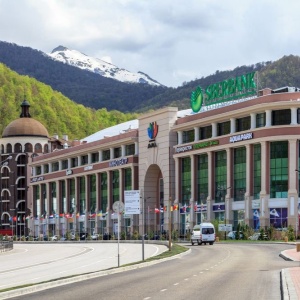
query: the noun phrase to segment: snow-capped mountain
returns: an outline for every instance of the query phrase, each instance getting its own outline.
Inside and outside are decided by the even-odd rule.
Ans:
[[[91,72],[98,74],[105,77],[114,79],[122,82],[131,83],[137,83],[153,85],[158,86],[162,86],[162,85],[148,76],[148,75],[141,72],[133,73],[97,58],[90,57],[80,52],[75,50],[71,50],[63,46],[59,46],[52,51],[52,52],[47,54],[53,59]]]

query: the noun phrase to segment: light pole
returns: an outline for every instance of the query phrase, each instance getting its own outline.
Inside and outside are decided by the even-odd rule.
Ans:
[[[142,201],[142,259],[144,262],[144,238],[145,232],[144,234],[145,228],[145,210],[144,212],[145,206],[145,202],[146,200],[151,198],[152,197],[147,197],[145,200],[144,196],[141,197]]]
[[[296,237],[296,242],[297,240],[298,229],[299,223],[299,212],[297,212],[296,221],[296,231],[295,229]],[[297,203],[298,205],[299,193],[298,191],[299,187],[297,184],[298,188],[297,190],[296,188],[297,192]],[[299,170],[296,169],[295,172],[298,172],[299,175]],[[297,211],[299,211],[298,208]]]

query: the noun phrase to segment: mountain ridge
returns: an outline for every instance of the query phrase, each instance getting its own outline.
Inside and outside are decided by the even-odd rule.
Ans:
[[[64,46],[60,45],[52,50],[51,53],[45,53],[53,59],[57,61],[61,62],[80,68],[80,69],[89,71],[104,77],[114,79],[123,82],[130,83],[147,84],[157,86],[163,86],[148,75],[143,72],[133,73],[123,68],[119,68],[119,67],[113,64],[101,59],[92,57],[82,53],[79,51],[70,49]]]

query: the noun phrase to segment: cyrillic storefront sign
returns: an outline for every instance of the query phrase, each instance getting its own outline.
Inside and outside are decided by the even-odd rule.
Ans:
[[[253,133],[251,132],[249,133],[241,134],[230,137],[230,143],[233,143],[245,140],[248,140],[253,138]]]

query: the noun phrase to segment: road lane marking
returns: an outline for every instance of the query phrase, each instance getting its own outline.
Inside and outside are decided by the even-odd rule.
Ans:
[[[167,291],[167,289],[162,289],[161,292],[163,292]]]

